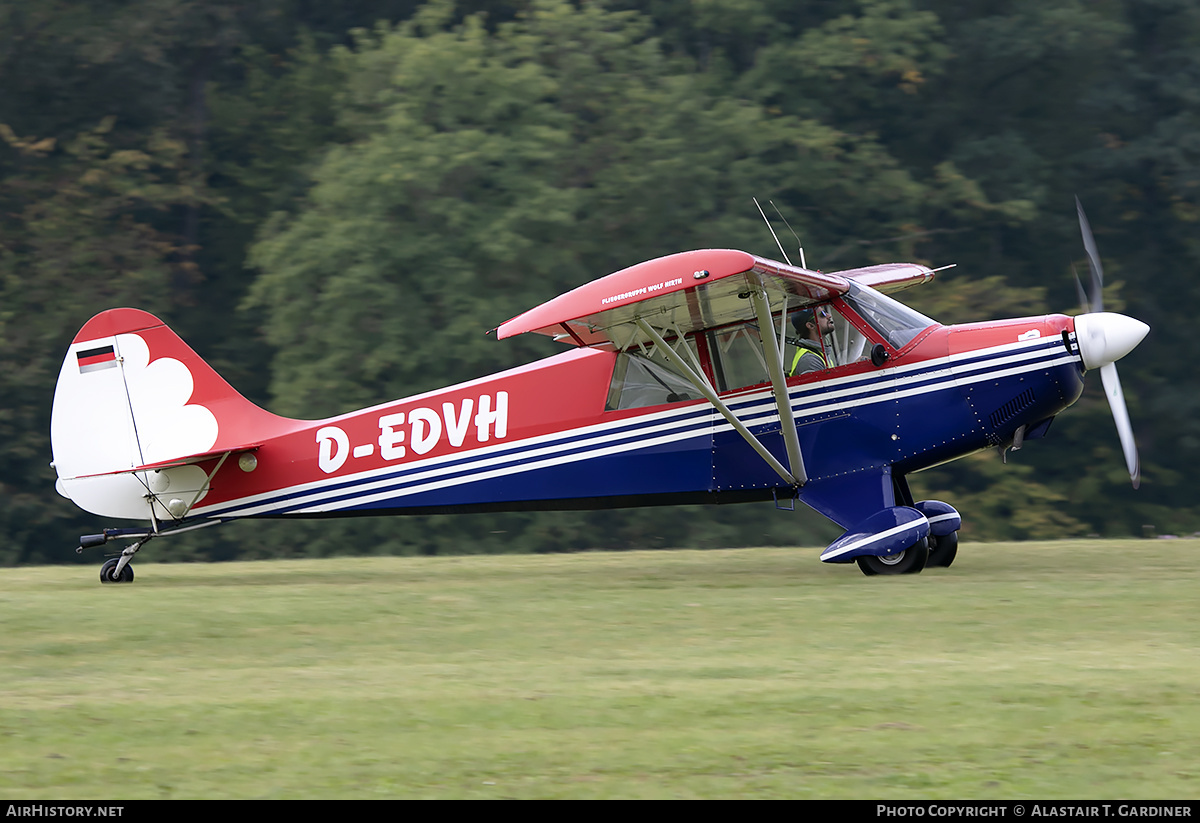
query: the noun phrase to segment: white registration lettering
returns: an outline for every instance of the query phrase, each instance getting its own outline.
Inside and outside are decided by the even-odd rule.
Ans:
[[[381,456],[387,460],[403,458],[406,453],[405,447],[400,444],[404,441],[405,433],[397,428],[404,423],[406,413],[400,412],[381,416],[379,420],[380,435],[378,440]]]
[[[349,454],[349,439],[343,430],[334,426],[327,426],[319,429],[316,433],[316,440],[319,445],[318,463],[321,470],[326,473],[332,473],[338,470],[345,462]]]
[[[450,444],[454,447],[460,447],[464,442],[468,426],[471,420],[473,400],[464,398],[456,419],[454,404],[447,402],[441,404],[445,420],[447,433]]]
[[[442,429],[442,421],[434,410],[427,408],[415,408],[408,413],[411,429],[410,445],[416,454],[425,454],[434,448],[441,437]]]
[[[319,466],[324,473],[333,473],[344,465],[351,454],[357,459],[373,456],[377,442],[380,458],[390,461],[406,458],[409,448],[414,454],[423,455],[435,450],[444,434],[453,448],[462,447],[473,422],[478,443],[508,437],[508,392],[499,391],[492,395],[487,394],[461,400],[457,407],[451,402],[441,403],[441,415],[433,408],[423,407],[381,415],[378,419],[379,439],[351,447],[346,431],[336,426],[324,426],[316,432]]]
[[[494,433],[497,439],[503,439],[507,433],[508,393],[501,391],[496,394],[496,411],[491,411],[491,398],[488,394],[479,397],[479,409],[474,419],[477,431],[477,440],[481,443],[487,442],[489,438],[489,429],[494,428]]]

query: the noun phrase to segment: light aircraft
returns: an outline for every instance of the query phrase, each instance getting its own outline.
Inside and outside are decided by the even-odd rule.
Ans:
[[[789,508],[798,499],[846,530],[819,555],[827,563],[856,563],[867,575],[912,573],[954,561],[961,515],[945,501],[913,501],[906,475],[985,449],[1013,449],[1045,435],[1056,415],[1079,399],[1085,371],[1099,368],[1135,488],[1139,477],[1137,453],[1114,363],[1141,342],[1150,327],[1132,318],[1102,311],[1100,259],[1081,207],[1078,211],[1093,280],[1090,301],[1078,286],[1084,311],[943,327],[888,295],[934,278],[934,269],[903,262],[825,273],[731,249],[690,251],[644,262],[585,284],[507,321],[494,330],[500,339],[527,332],[548,335],[571,347],[567,351],[511,370],[324,420],[296,420],[273,415],[243,398],[159,319],[135,308],[108,309],[89,320],[71,342],[55,390],[51,429],[57,490],[89,513],[150,524],[83,535],[77,552],[118,540],[132,541],[100,569],[103,583],[132,582],[131,558],[149,539],[237,519],[593,508],[770,500]],[[806,308],[820,311],[822,368],[790,376],[797,346],[792,319]]]

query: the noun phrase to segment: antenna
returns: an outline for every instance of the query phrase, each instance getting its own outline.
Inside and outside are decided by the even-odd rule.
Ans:
[[[801,260],[801,268],[807,268],[805,258],[804,251],[800,239],[782,213],[771,199],[770,203],[785,224],[796,240]]]
[[[786,262],[791,265],[790,259],[789,259],[783,246],[771,225],[756,197],[753,197],[753,201],[760,212],[768,228],[776,242]]]

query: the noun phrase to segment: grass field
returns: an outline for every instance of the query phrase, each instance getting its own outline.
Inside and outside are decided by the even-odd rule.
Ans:
[[[896,578],[866,578],[853,567],[820,565],[814,548],[429,558],[376,558],[193,565],[138,563],[133,586],[101,586],[93,567],[6,568],[0,588],[0,796],[13,799],[650,797],[857,798],[1200,798],[1200,540],[1149,540],[962,545],[955,568]]]

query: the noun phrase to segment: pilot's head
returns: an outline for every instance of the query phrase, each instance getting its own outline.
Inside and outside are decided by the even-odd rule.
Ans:
[[[827,304],[813,307],[807,307],[794,312],[791,317],[793,325],[798,335],[811,340],[817,340],[822,335],[833,331],[832,312]]]

